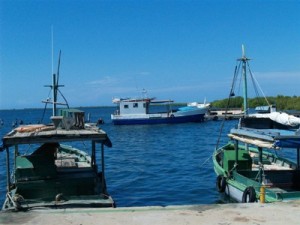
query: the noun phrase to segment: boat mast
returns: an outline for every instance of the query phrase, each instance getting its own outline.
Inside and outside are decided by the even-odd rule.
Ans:
[[[57,82],[56,81],[56,75],[54,74],[53,67],[53,24],[51,27],[51,37],[52,43],[50,44],[52,44],[51,48],[52,52],[52,75],[53,75],[52,79],[53,95],[53,111],[52,115],[55,116],[56,116],[56,106],[55,102],[57,102],[57,92],[55,88]]]
[[[47,103],[53,104],[53,111],[52,115],[55,116],[57,115],[56,109],[57,109],[56,105],[65,105],[69,108],[68,102],[67,101],[60,91],[59,91],[59,87],[64,87],[64,85],[59,85],[59,76],[60,64],[61,52],[60,50],[59,56],[57,72],[56,74],[54,73],[53,72],[52,79],[52,85],[45,85],[45,87],[50,87],[52,90],[52,102],[51,99],[47,99],[46,101],[41,101],[44,103],[49,104]],[[65,103],[61,103],[57,102],[57,96],[58,92],[60,92],[61,95],[65,101]]]
[[[53,97],[53,111],[52,115],[55,116],[57,115],[56,112],[57,94],[57,87],[58,89],[56,78],[56,74],[53,74],[52,81]]]
[[[245,52],[244,45],[242,45],[242,58],[238,59],[238,60],[242,62],[242,72],[244,84],[244,88],[243,92],[244,90],[243,96],[244,94],[244,114],[245,116],[248,115],[248,98],[247,93],[248,95],[247,90],[247,77],[246,68],[247,64],[246,66],[248,60],[251,60],[245,56]]]

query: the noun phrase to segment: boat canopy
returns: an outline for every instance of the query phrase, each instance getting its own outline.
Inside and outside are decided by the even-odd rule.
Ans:
[[[121,102],[147,102],[151,103],[149,102],[156,104],[167,103],[171,103],[175,101],[171,100],[156,100],[156,98],[154,97],[152,98],[114,98],[112,102],[116,104],[119,104]]]
[[[250,114],[249,116],[251,117],[260,118],[269,118],[274,121],[284,125],[295,127],[300,125],[300,118],[288,114],[283,112],[272,112],[270,113],[261,114],[263,113]]]
[[[151,103],[157,104],[166,103],[171,103],[175,101],[172,100],[151,100]]]
[[[300,148],[300,132],[298,131],[274,129],[263,129],[241,128],[237,128],[239,129],[233,128],[235,129],[231,129],[230,133],[228,135],[230,138],[250,144],[252,144],[261,147],[278,149],[281,148]]]
[[[271,149],[276,147],[270,142],[256,139],[242,136],[240,136],[232,134],[228,134],[229,137],[235,140],[241,141],[245,143],[254,145],[260,147],[267,148]]]
[[[72,129],[68,130],[64,129],[57,129],[53,126],[41,125],[28,125],[26,126],[22,126],[15,129],[11,132],[4,136],[2,139],[3,142],[1,148],[0,146],[0,151],[2,151],[6,148],[14,145],[21,144],[35,144],[44,143],[59,142],[82,141],[89,141],[87,140],[98,142],[96,143],[101,143],[111,148],[112,144],[106,133],[100,129],[96,127],[91,127],[83,129]]]
[[[121,102],[150,102],[154,100],[156,98],[114,98],[112,101],[113,103],[118,104]]]

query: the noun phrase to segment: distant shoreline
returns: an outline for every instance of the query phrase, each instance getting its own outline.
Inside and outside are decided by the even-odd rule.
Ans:
[[[75,108],[79,109],[86,108],[112,108],[116,107],[116,105],[113,105],[109,106],[79,106],[69,107],[71,108]],[[8,109],[0,109],[0,111],[4,111],[19,110],[42,110],[45,108],[41,107],[37,108],[33,108],[29,107],[30,108],[24,108],[16,109],[18,108]],[[175,103],[170,105],[174,106],[180,106],[188,104],[186,103]],[[47,110],[51,110],[53,109],[49,107],[48,109],[47,107]]]

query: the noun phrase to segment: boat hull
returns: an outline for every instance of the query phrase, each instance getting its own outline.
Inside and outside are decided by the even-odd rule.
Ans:
[[[276,155],[269,152],[263,152],[263,160],[269,159],[279,165],[279,169],[273,170],[268,170],[268,165],[265,165],[265,171],[264,169],[265,179],[263,185],[258,179],[258,169],[253,168],[249,169],[234,170],[233,168],[227,169],[225,167],[230,164],[225,162],[224,157],[226,151],[233,151],[233,144],[228,144],[215,151],[213,155],[213,160],[214,170],[217,176],[216,185],[217,188],[220,193],[224,193],[229,196],[231,200],[238,202],[260,202],[261,188],[263,187],[265,191],[264,200],[269,203],[272,202],[295,200],[300,198],[300,185],[298,181],[300,176],[299,171],[294,163],[288,160],[281,158]],[[256,148],[249,148],[250,155],[257,154]],[[239,150],[244,152],[245,151],[244,147],[239,146]],[[254,163],[255,159],[253,157],[252,162]],[[244,162],[239,161],[240,165]]]
[[[16,169],[13,176],[11,188],[7,193],[2,209],[3,211],[14,210],[25,210],[37,208],[63,208],[86,207],[90,208],[99,207],[115,207],[115,202],[107,192],[105,177],[102,171],[98,171],[97,167],[92,162],[94,161],[90,155],[83,151],[68,145],[46,144],[34,151],[33,153],[25,155],[18,155],[15,159],[15,165]]]
[[[180,123],[197,122],[203,122],[204,120],[204,114],[199,114],[195,115],[179,116],[161,117],[162,116],[158,117],[153,116],[153,117],[150,116],[138,118],[129,117],[123,116],[125,117],[120,116],[116,117],[112,117],[112,121],[114,125],[134,125],[153,124],[176,124]]]

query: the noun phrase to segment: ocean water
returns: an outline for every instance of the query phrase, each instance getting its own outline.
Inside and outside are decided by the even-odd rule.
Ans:
[[[82,108],[87,114],[92,122],[96,122],[100,117],[106,122],[100,126],[105,131],[106,131],[113,144],[113,148],[105,148],[106,178],[108,191],[116,202],[118,207],[137,206],[160,206],[175,205],[198,204],[212,204],[226,201],[223,196],[218,193],[215,187],[216,176],[213,169],[212,159],[211,157],[217,142],[221,125],[221,121],[208,121],[201,123],[192,123],[169,125],[150,125],[116,126],[111,123],[110,115],[116,109],[113,107],[101,107],[97,108]],[[16,121],[22,120],[25,124],[35,123],[41,120],[43,109],[25,109],[23,110],[0,110],[0,118],[4,123],[0,128],[0,135],[1,137],[12,129],[12,124]],[[0,152],[0,201],[1,207],[5,197],[6,187],[6,156],[5,152]],[[238,122],[235,120],[225,122],[222,143],[227,141],[226,134],[228,130]],[[50,109],[45,112],[45,119],[50,117],[51,110]],[[49,122],[48,118],[43,123]]]

